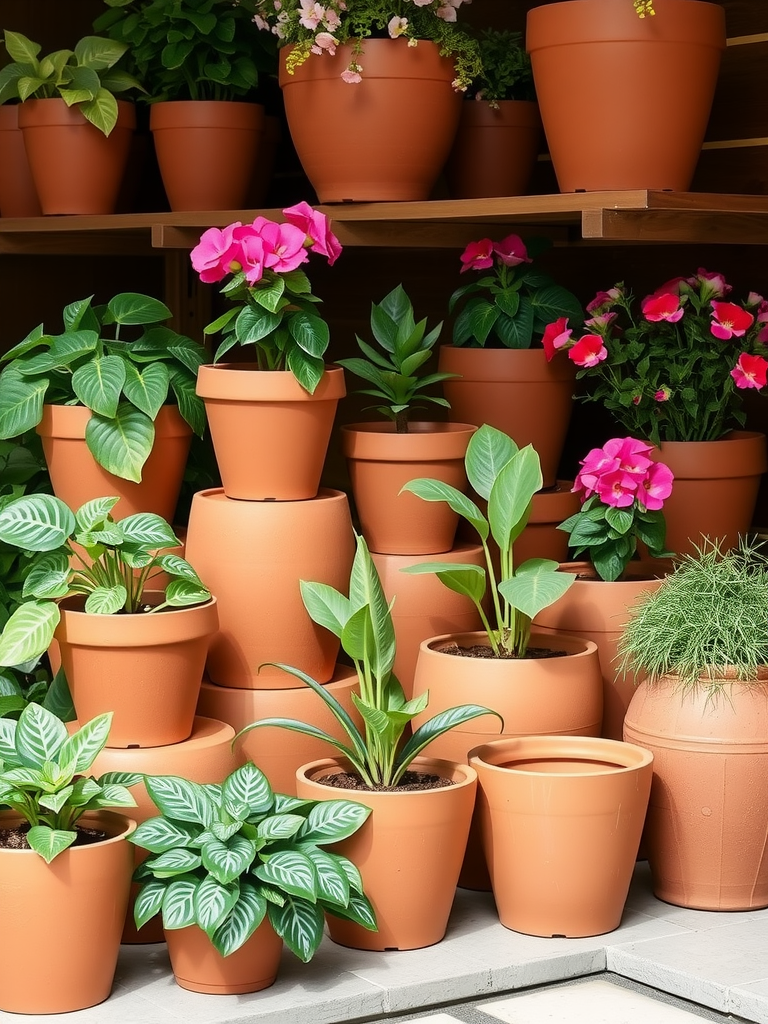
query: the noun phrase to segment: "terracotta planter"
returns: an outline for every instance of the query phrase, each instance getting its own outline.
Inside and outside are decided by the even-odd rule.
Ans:
[[[196,391],[203,398],[224,492],[228,497],[250,500],[304,500],[316,497],[338,402],[345,394],[344,371],[339,367],[329,367],[314,393],[310,394],[301,387],[290,371],[260,371],[254,364],[221,364],[200,366]]]
[[[279,77],[289,129],[301,164],[321,203],[356,201],[427,200],[447,158],[456,133],[462,100],[451,86],[456,74],[453,60],[440,56],[437,44],[423,40],[413,47],[404,39],[364,39],[358,61],[364,68],[362,81],[351,87],[340,78],[352,58],[352,44],[338,46],[335,55],[313,55],[290,76],[286,71],[286,50],[281,51]],[[334,145],[328,145],[326,113],[333,110]]]
[[[668,465],[675,477],[672,493],[663,506],[667,526],[666,547],[678,554],[693,553],[696,545],[701,546],[705,537],[719,540],[724,551],[737,545],[739,537],[749,533],[762,475],[768,468],[765,435],[757,432],[734,431],[722,440],[706,442],[662,442],[659,450],[651,453],[651,457]]]
[[[190,100],[153,103],[150,108],[150,123],[159,167],[171,211],[237,210],[245,207],[249,188],[256,169],[260,141],[264,126],[264,108],[260,104],[243,102]]]
[[[452,406],[449,415],[452,420],[479,425],[488,423],[510,435],[521,448],[530,442],[540,456],[544,488],[554,486],[571,415],[576,367],[564,357],[547,362],[543,349],[481,349],[450,346],[440,346],[438,371],[458,374],[460,378],[443,381],[443,393]]]
[[[19,106],[15,104],[2,104],[0,108],[0,214],[4,217],[33,217],[41,215],[41,209],[32,177],[21,131],[18,125],[18,114]]]
[[[168,950],[176,983],[181,987],[190,991],[211,994],[239,994],[259,991],[273,985],[277,975],[283,944],[266,919],[242,946],[227,957],[220,956],[204,931],[196,926],[165,931]]]
[[[500,920],[505,927],[531,935],[570,937],[593,936],[619,927],[636,860],[651,786],[653,756],[641,747],[601,738],[546,736],[497,740],[472,750],[469,761],[478,773],[478,809],[485,852]]]
[[[463,101],[457,134],[446,167],[446,173],[451,199],[464,199],[524,195],[527,191],[537,160],[542,131],[538,105],[534,102],[518,100],[500,100],[495,108],[488,101]]]
[[[379,931],[371,933],[356,924],[327,915],[330,939],[344,946],[369,950],[414,949],[434,944],[444,937],[451,909],[475,799],[476,774],[469,766],[421,757],[413,763],[414,770],[440,775],[453,780],[454,785],[425,791],[385,792],[348,790],[322,785],[323,776],[349,769],[343,760],[328,758],[305,765],[297,771],[297,792],[300,798],[320,800],[347,799],[372,807],[373,813],[356,834],[333,848],[351,859],[361,872],[364,891],[374,907]]]
[[[108,742],[113,747],[156,747],[181,742],[190,736],[209,643],[217,629],[218,619],[216,598],[197,606],[169,609],[154,614],[96,615],[82,611],[82,597],[66,598],[60,603],[61,620],[55,632],[78,719],[85,722],[107,711],[115,712]],[[162,599],[159,593],[144,593],[148,603],[157,604]]]
[[[36,430],[40,435],[54,493],[73,510],[95,497],[114,495],[121,498],[111,513],[116,520],[141,511],[152,511],[172,523],[193,432],[174,406],[162,406],[155,421],[155,442],[142,471],[142,481],[137,483],[115,476],[96,463],[85,441],[85,431],[92,412],[83,406],[44,405],[42,419]]]
[[[118,120],[110,135],[106,136],[86,119],[76,106],[68,107],[63,100],[58,98],[27,100],[19,106],[18,118],[33,179],[43,214],[80,214],[101,215],[114,213],[136,123],[134,104],[118,100]]]
[[[749,910],[768,906],[768,795],[764,782],[768,766],[768,669],[763,668],[753,682],[741,683],[724,678],[720,693],[712,696],[703,684],[681,694],[675,677],[664,677],[656,684],[640,683],[628,709],[625,722],[625,738],[654,752],[654,772],[645,836],[654,894],[668,903],[704,910]]]
[[[354,539],[347,497],[343,492],[323,488],[313,500],[288,502],[237,501],[227,497],[221,488],[198,491],[192,499],[185,555],[217,597],[220,627],[211,644],[206,667],[211,680],[221,686],[255,689],[292,688],[305,685],[288,673],[261,664],[278,661],[301,669],[322,683],[332,679],[339,647],[338,638],[311,620],[301,600],[299,580],[326,583],[346,593],[354,552]]]
[[[513,545],[513,558],[515,567],[532,557],[545,558],[560,562],[566,561],[568,556],[568,534],[558,529],[559,525],[579,510],[581,503],[579,494],[572,492],[573,481],[558,480],[553,488],[537,492],[532,499],[531,513],[526,526]],[[563,630],[581,636],[585,635],[577,630]]]
[[[725,41],[724,8],[697,0],[658,0],[655,17],[638,18],[632,4],[603,0],[568,0],[533,8],[528,12],[526,46],[531,56],[537,99],[560,191],[639,189],[689,191],[706,129]],[[611,124],[610,140],[585,146],[584,125]],[[670,96],[686,95],[685,119],[665,118],[660,112],[667,108]]]
[[[3,908],[3,924],[7,937],[0,960],[0,1009],[9,1012],[31,1014],[63,1013],[93,1006],[104,1001],[111,994],[133,867],[133,848],[124,840],[136,827],[134,820],[109,812],[86,812],[79,823],[104,830],[109,838],[102,842],[67,849],[48,864],[32,850],[0,850],[0,904]],[[19,816],[4,810],[0,815],[1,825],[18,825]],[[45,963],[45,978],[41,980],[39,966]]]
[[[398,434],[392,422],[358,423],[340,428],[342,451],[346,458],[361,531],[373,553],[429,555],[446,552],[453,546],[459,516],[443,502],[428,502],[410,493],[399,493],[405,484],[418,477],[436,478],[462,491],[468,489],[464,460],[470,438],[477,428],[471,424],[413,422],[407,434]]]

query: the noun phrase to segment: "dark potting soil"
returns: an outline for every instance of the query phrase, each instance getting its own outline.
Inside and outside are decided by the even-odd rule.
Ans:
[[[437,775],[410,771],[406,771],[399,783],[395,786],[388,786],[378,785],[371,789],[360,776],[354,773],[341,772],[328,775],[314,780],[319,783],[334,788],[374,792],[399,792],[418,791],[448,787],[456,784],[451,780]]]
[[[26,834],[31,826],[25,823],[12,828],[0,828],[0,848],[7,849],[21,849],[26,850],[30,849]],[[72,846],[83,846],[104,841],[107,837],[107,833],[103,831],[79,826],[75,826],[77,837]]]
[[[542,659],[567,656],[568,652],[546,648],[529,647],[526,652],[525,659],[519,659],[513,652],[496,655],[490,645],[479,644],[466,647],[453,642],[438,648],[441,653],[460,657],[492,659],[497,660],[517,660]]]

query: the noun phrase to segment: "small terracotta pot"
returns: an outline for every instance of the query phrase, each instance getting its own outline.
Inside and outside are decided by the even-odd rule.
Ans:
[[[464,199],[524,195],[527,191],[536,163],[543,130],[536,102],[517,100],[500,100],[496,107],[483,100],[462,102],[459,126],[446,167],[446,173],[451,199]]]
[[[34,217],[42,215],[40,206],[30,169],[22,133],[18,125],[18,114],[19,106],[15,104],[2,104],[0,108],[0,214],[4,217]]]
[[[470,438],[477,428],[470,424],[413,422],[408,433],[397,433],[393,422],[359,423],[341,427],[342,450],[347,460],[353,494],[362,532],[372,552],[406,555],[430,555],[449,551],[453,545],[459,516],[443,502],[427,502],[413,494],[399,492],[406,483],[419,477],[432,477],[466,492],[467,486],[464,458]]]
[[[637,856],[651,785],[653,755],[643,748],[607,739],[578,736],[540,736],[497,740],[473,749],[468,759],[478,774],[477,812],[499,917],[505,927],[531,935],[570,937],[598,935],[614,930],[620,923]]]
[[[356,924],[327,914],[328,931],[333,942],[354,948],[376,950],[421,948],[439,942],[445,935],[475,800],[476,774],[470,767],[420,756],[413,763],[414,770],[450,778],[454,784],[443,788],[399,793],[340,789],[321,784],[324,776],[349,769],[349,765],[337,758],[326,758],[303,766],[297,773],[297,793],[300,798],[320,800],[348,799],[372,807],[373,813],[353,836],[334,846],[334,850],[348,857],[360,869],[364,891],[374,907],[379,931],[373,933]]]
[[[259,991],[272,985],[277,977],[283,944],[266,918],[244,945],[225,958],[220,955],[203,930],[196,926],[165,931],[171,964],[176,982],[181,987],[190,991],[211,994],[239,994]]]
[[[304,390],[290,371],[260,371],[254,364],[221,364],[200,366],[196,391],[203,398],[224,492],[228,497],[249,500],[304,500],[314,498],[317,493],[338,402],[345,394],[344,371],[339,367],[328,367],[313,395]]]
[[[526,526],[513,545],[513,565],[518,566],[530,558],[545,558],[560,562],[566,561],[568,556],[568,535],[557,527],[564,521],[579,510],[581,503],[579,494],[572,491],[573,481],[557,480],[554,488],[539,491],[533,497],[530,517]],[[563,630],[576,635],[583,635],[579,630]]]

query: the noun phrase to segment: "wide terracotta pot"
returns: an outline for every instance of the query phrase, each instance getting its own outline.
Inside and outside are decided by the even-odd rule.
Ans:
[[[321,683],[330,681],[335,670],[340,641],[333,634],[313,622],[304,608],[300,590],[300,580],[324,583],[346,593],[354,554],[354,538],[347,496],[342,491],[323,489],[312,500],[284,502],[238,501],[227,497],[220,487],[197,492],[192,499],[185,554],[218,601],[220,629],[211,642],[207,663],[208,676],[215,684],[238,688],[291,688],[305,685],[293,676],[265,663],[280,662],[299,668]]]
[[[521,447],[531,443],[540,457],[544,488],[555,487],[558,468],[571,416],[576,367],[570,360],[560,357],[547,362],[543,349],[479,349],[446,345],[439,348],[438,371],[457,374],[458,378],[443,381],[443,392],[451,407],[449,415],[452,420],[479,426],[487,423],[507,433]]]
[[[693,554],[706,538],[719,541],[723,551],[733,548],[750,529],[762,475],[768,468],[765,434],[751,431],[733,431],[722,440],[703,442],[664,442],[650,456],[669,466],[675,477],[672,493],[664,505],[667,548],[679,554]]]
[[[539,491],[533,496],[530,515],[526,526],[513,545],[513,565],[518,566],[530,558],[545,558],[560,562],[566,561],[568,554],[568,535],[563,531],[558,529],[559,525],[579,510],[581,503],[579,494],[572,491],[573,481],[557,480],[554,487]],[[583,635],[579,630],[564,630],[578,635]]]
[[[63,1013],[94,1006],[110,996],[116,967],[133,866],[133,850],[125,838],[137,827],[134,820],[106,811],[85,813],[79,823],[108,833],[103,842],[68,848],[48,865],[35,851],[0,849],[0,901],[6,938],[0,963],[0,1009],[7,1012],[30,1014]],[[0,827],[18,825],[19,816],[9,811],[1,811]],[[40,964],[44,964],[44,980],[40,974]]]
[[[477,810],[500,923],[513,930],[537,936],[580,937],[602,934],[619,927],[636,860],[651,786],[653,755],[642,747],[602,738],[575,736],[540,736],[492,741],[471,751],[469,761],[478,773]]]
[[[85,722],[104,712],[114,712],[108,744],[117,747],[154,747],[177,743],[187,739],[192,731],[208,646],[217,629],[218,615],[216,598],[196,606],[168,609],[155,613],[97,615],[84,612],[82,596],[66,598],[60,603],[61,619],[54,634],[60,648],[62,663],[79,721]],[[144,592],[147,603],[155,605],[161,602],[163,596],[157,592]]]
[[[749,910],[768,906],[768,792],[764,783],[768,766],[768,668],[761,668],[754,680],[742,683],[724,677],[714,695],[704,681],[682,693],[675,676],[667,676],[652,685],[641,681],[629,706],[624,727],[625,738],[654,752],[654,774],[644,840],[651,872],[654,895],[668,903],[703,910]]]
[[[320,800],[348,799],[371,807],[373,812],[354,836],[334,846],[334,850],[348,857],[360,869],[364,891],[374,907],[379,931],[371,932],[354,923],[326,915],[330,939],[344,946],[368,950],[417,949],[439,942],[445,936],[475,800],[476,772],[465,765],[420,756],[413,763],[413,770],[449,778],[454,785],[428,790],[399,792],[346,790],[322,784],[323,776],[350,769],[348,764],[339,758],[326,758],[303,766],[297,773],[297,793],[300,798]]]
[[[536,93],[552,161],[561,191],[637,189],[688,191],[704,138],[726,39],[723,7],[694,0],[657,0],[655,17],[638,18],[632,4],[607,0],[567,0],[533,8],[527,15],[526,45],[531,57]],[[610,135],[584,145],[584,126],[598,123],[611,125]],[[664,117],[671,96],[686,95],[685,118]]]
[[[36,430],[40,436],[54,494],[74,510],[93,498],[117,495],[120,499],[111,513],[116,520],[140,512],[154,512],[172,523],[191,442],[192,431],[175,406],[167,405],[161,407],[155,421],[155,441],[142,471],[142,480],[138,483],[120,478],[108,472],[95,461],[85,441],[85,431],[92,414],[85,406],[44,405],[42,419]]]
[[[340,76],[353,58],[352,44],[337,46],[335,55],[312,55],[291,75],[286,70],[287,49],[281,50],[279,76],[290,133],[301,164],[321,203],[352,201],[426,201],[444,165],[454,139],[462,104],[461,95],[451,87],[456,74],[453,60],[440,56],[438,44],[423,40],[410,47],[405,39],[363,39],[361,53],[355,59],[364,69],[361,83],[350,86]],[[333,111],[333,140],[329,145],[327,113]]]
[[[277,977],[283,944],[266,918],[249,939],[229,956],[223,957],[215,948],[203,930],[196,926],[165,931],[169,955],[176,982],[179,986],[190,991],[211,994],[239,994],[259,991],[272,985]]]
[[[303,389],[290,371],[260,371],[254,364],[221,364],[200,366],[196,390],[204,401],[213,444],[224,491],[228,497],[249,500],[306,500],[317,495],[338,401],[345,395],[344,370],[339,367],[328,367],[313,395]]]
[[[362,533],[371,552],[406,555],[430,555],[449,551],[453,545],[459,516],[444,502],[428,502],[410,493],[399,493],[406,483],[420,477],[435,478],[462,491],[468,489],[464,460],[467,447],[476,427],[467,423],[412,422],[407,433],[397,433],[393,422],[351,424],[341,428],[341,447],[347,461],[353,495]]]
[[[22,132],[30,168],[43,214],[63,214],[102,215],[114,213],[136,123],[134,104],[118,100],[118,120],[110,135],[106,136],[86,119],[76,106],[68,107],[62,98],[52,98],[27,100],[19,106],[18,122]]]
[[[261,104],[233,101],[178,100],[154,103],[150,109],[150,125],[163,184],[172,211],[235,210],[244,208],[256,167],[264,124],[264,108]]]
[[[0,104],[0,215],[4,217],[33,217],[41,215],[40,205],[31,173],[21,130],[18,126],[18,116],[19,104]]]
[[[446,175],[451,199],[464,199],[526,195],[536,163],[542,135],[541,120],[536,102],[519,100],[500,100],[495,107],[485,100],[463,102],[458,130],[446,167]]]

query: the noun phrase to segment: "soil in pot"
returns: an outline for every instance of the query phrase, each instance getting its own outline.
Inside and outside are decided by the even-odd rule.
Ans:
[[[496,654],[490,645],[478,644],[467,646],[462,646],[454,642],[449,642],[439,648],[440,652],[446,654],[458,657],[477,658],[500,660],[522,660],[513,652],[503,652]],[[526,659],[541,659],[567,656],[568,651],[544,648],[529,647],[526,652]]]
[[[27,850],[31,849],[26,836],[31,826],[28,822],[13,827],[0,829],[0,848],[11,850]],[[74,829],[78,835],[71,845],[77,847],[85,846],[104,841],[108,836],[107,831],[75,825]]]
[[[377,785],[373,787],[367,785],[358,774],[349,772],[339,772],[331,774],[317,780],[324,785],[335,788],[374,792],[387,792],[391,793],[419,791],[442,788],[454,785],[453,780],[434,774],[429,774],[410,771],[406,771],[400,781],[395,785],[391,786]]]

